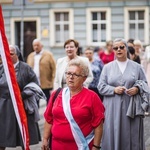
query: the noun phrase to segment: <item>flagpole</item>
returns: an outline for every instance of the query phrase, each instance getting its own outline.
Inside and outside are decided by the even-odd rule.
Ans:
[[[22,0],[21,11],[21,26],[20,39],[20,47],[22,55],[24,56],[24,12],[25,0]]]

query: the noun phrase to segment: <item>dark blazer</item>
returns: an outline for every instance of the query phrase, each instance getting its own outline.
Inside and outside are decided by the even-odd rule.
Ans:
[[[12,102],[7,82],[6,77],[3,66],[0,66],[0,147],[10,147],[23,146],[22,140],[18,124],[16,118]],[[37,83],[37,79],[35,74],[31,68],[27,64],[23,62],[19,62],[19,64],[15,67],[18,67],[14,70],[16,70],[18,84],[20,88],[21,93],[23,89],[28,83],[33,82]],[[34,116],[35,115],[26,113],[27,115],[28,126],[30,138],[30,145],[39,143],[39,142],[41,139],[38,124],[34,122]]]
[[[26,85],[32,82],[36,83],[37,85],[38,83],[38,81],[36,75],[32,69],[27,63],[20,61],[19,62],[19,63],[16,67],[18,68],[14,70],[18,71],[16,72],[17,76],[17,81],[21,92],[21,94],[23,90]],[[32,114],[27,113],[27,110],[26,112],[27,118],[29,131],[30,139],[30,145],[39,143],[39,141],[41,141],[40,133],[39,130],[38,123],[34,121],[34,113]],[[28,95],[23,94],[22,96],[23,100],[27,99],[28,97]]]

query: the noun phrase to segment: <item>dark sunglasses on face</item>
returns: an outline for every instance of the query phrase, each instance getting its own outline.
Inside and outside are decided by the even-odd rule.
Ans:
[[[113,50],[117,51],[118,49],[122,50],[126,47],[124,46],[121,46],[117,47],[113,47]]]

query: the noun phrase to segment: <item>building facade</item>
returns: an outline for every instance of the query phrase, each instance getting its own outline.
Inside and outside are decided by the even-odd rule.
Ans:
[[[0,3],[2,6],[5,23],[5,27],[6,33],[9,43],[14,44],[20,45],[21,41],[21,25],[24,21],[23,30],[24,28],[23,37],[23,51],[25,58],[32,50],[32,42],[34,38],[39,38],[43,42],[44,48],[51,51],[56,59],[65,55],[65,52],[63,47],[64,41],[70,38],[73,38],[79,41],[80,45],[83,49],[88,46],[104,46],[107,40],[113,40],[119,37],[128,40],[129,38],[138,39],[142,41],[143,45],[147,45],[150,44],[150,0],[34,0],[34,2],[31,0],[24,0],[25,4],[24,6],[17,3],[17,0],[0,0]]]

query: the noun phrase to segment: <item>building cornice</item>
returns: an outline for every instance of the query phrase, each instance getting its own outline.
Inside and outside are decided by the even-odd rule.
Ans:
[[[130,2],[137,2],[140,0],[131,0],[133,1],[129,0],[28,0],[29,2],[32,1],[35,3],[49,3],[64,2],[111,2],[109,3],[114,2],[125,2],[123,3]],[[15,0],[0,0],[0,4],[13,4],[13,1]],[[150,5],[150,1],[148,0],[144,0],[147,2],[148,6]]]
[[[92,1],[90,0],[35,0],[35,2],[90,2]],[[92,0],[93,3],[93,1],[96,2],[102,2],[107,0],[105,0]],[[121,1],[119,0],[114,0],[117,1]],[[108,1],[112,1],[110,0],[108,0]]]
[[[41,3],[54,2],[91,2],[91,0],[33,0],[35,2],[33,3]],[[0,4],[12,4],[13,2],[13,0],[0,0]],[[105,2],[107,1],[105,0],[92,0],[92,2]],[[114,1],[123,1],[125,0],[112,0]],[[106,0],[109,2],[113,1],[111,0]],[[27,1],[33,1],[31,0],[29,0]],[[131,0],[126,0],[129,1]]]

